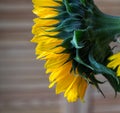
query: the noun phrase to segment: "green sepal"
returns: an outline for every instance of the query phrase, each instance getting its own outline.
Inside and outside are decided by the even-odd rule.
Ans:
[[[86,73],[81,73],[81,70],[80,72],[78,68],[79,77],[80,76],[83,78],[89,83],[89,80],[87,76],[86,77]]]
[[[71,36],[72,38],[72,33],[67,32],[65,31],[61,31],[61,32],[54,36],[54,38],[62,39],[66,39],[70,37]]]
[[[99,86],[99,84],[104,84],[106,82],[104,81],[102,82],[96,79],[94,74],[92,74],[89,76],[90,82],[89,83],[95,86],[101,94],[105,97],[104,93],[103,92]]]
[[[86,6],[86,0],[80,0],[81,3],[85,6]]]
[[[89,65],[84,62],[81,58],[79,52],[78,48],[77,50],[76,48],[76,57],[74,59],[75,61],[90,69],[93,70],[93,68]]]
[[[89,56],[89,60],[91,65],[94,69],[94,70],[97,74],[100,73],[106,78],[111,85],[115,91],[115,95],[117,95],[117,92],[120,92],[120,81],[118,77],[116,76],[115,72],[114,72],[110,69],[101,64],[96,61],[95,60],[91,54]]]
[[[77,62],[74,60],[72,60],[72,70],[75,74],[76,72],[76,70],[78,66],[78,62]]]
[[[59,45],[65,48],[71,49],[72,48],[73,48],[72,44],[69,42],[71,42],[71,38],[65,38],[67,39],[63,39],[65,40]]]
[[[107,79],[109,83],[113,88],[115,92],[115,97],[117,94],[117,92],[120,92],[120,83],[119,85],[120,81],[120,78],[119,80],[118,78],[119,82],[118,84],[118,82],[114,77],[107,74],[103,74],[103,76]]]
[[[77,49],[83,48],[84,47],[84,43],[81,42],[82,34],[83,36],[83,31],[81,30],[78,30],[74,31],[74,33],[73,38],[71,42],[73,46]]]
[[[94,74],[92,74],[89,76],[89,80],[90,79],[92,84],[96,83],[101,84],[103,84],[107,81],[101,81],[97,79],[96,79]]]
[[[117,88],[117,91],[120,92],[120,77],[118,77],[119,81],[119,84]]]
[[[78,19],[74,18],[66,18],[68,19],[64,19],[63,21],[56,25],[55,29],[47,31],[47,32],[51,31],[50,32],[58,31],[62,31],[63,30],[70,33],[71,32],[73,32],[75,28],[75,25],[79,25],[82,23],[78,22]],[[55,25],[54,24],[54,26],[55,26]]]
[[[69,4],[68,0],[63,0],[64,3],[66,7],[66,9],[69,15],[70,14],[71,16],[71,8]]]
[[[106,74],[112,76],[119,84],[119,80],[116,76],[115,72],[114,72],[110,69],[101,64],[96,61],[91,53],[89,55],[89,59],[90,63],[94,70],[97,74],[99,73]]]
[[[60,20],[61,22],[68,18],[69,18],[69,16],[67,12],[65,11],[61,11],[58,15],[53,18],[54,19]],[[55,27],[57,27],[56,25]]]

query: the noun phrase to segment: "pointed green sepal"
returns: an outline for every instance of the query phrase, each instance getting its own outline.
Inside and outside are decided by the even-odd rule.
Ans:
[[[101,64],[96,61],[91,53],[89,55],[89,59],[90,63],[94,70],[94,72],[95,70],[98,75],[98,73],[107,74],[111,76],[119,83],[119,81],[117,77],[116,76],[115,72],[114,72],[110,69]]]
[[[80,0],[81,3],[85,6],[86,6],[86,0]]]
[[[78,30],[74,31],[74,33],[73,38],[71,42],[73,46],[77,49],[83,48],[84,47],[84,43],[81,42],[82,34],[83,36],[83,31],[81,30]]]
[[[93,68],[89,65],[84,62],[81,58],[79,52],[78,48],[76,51],[76,57],[74,59],[75,61],[90,69],[93,70]]]
[[[65,38],[67,39],[63,39],[65,40],[59,45],[65,48],[68,48],[69,49],[73,47],[73,45],[69,42],[71,42],[71,38]]]
[[[66,7],[66,9],[69,15],[70,13],[71,15],[71,8],[69,4],[68,0],[63,0],[64,3]]]
[[[97,73],[95,74],[101,73],[109,82],[115,91],[115,95],[117,95],[117,92],[120,92],[120,81],[118,77],[116,76],[115,72],[114,72],[110,69],[99,63],[95,60],[91,54],[89,55],[89,59],[91,66],[95,69],[93,70]]]

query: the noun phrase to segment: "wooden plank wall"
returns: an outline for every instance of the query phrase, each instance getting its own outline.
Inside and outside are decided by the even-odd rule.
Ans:
[[[58,96],[55,95],[53,90],[49,90],[48,87],[48,76],[44,74],[43,62],[40,61],[40,62],[35,59],[34,50],[35,44],[30,43],[31,38],[32,40],[31,27],[33,24],[32,20],[34,16],[31,11],[32,11],[32,4],[31,0],[0,0],[0,113],[59,113],[60,110]]]
[[[0,0],[0,113],[80,113],[119,113],[120,111],[119,104],[120,106],[120,96],[116,99],[113,98],[113,94],[107,83],[105,86],[101,86],[105,92],[105,94],[111,94],[105,99],[97,92],[93,88],[89,88],[89,90],[86,96],[87,99],[86,104],[82,104],[79,102],[72,104],[67,103],[64,98],[60,95],[54,95],[54,89],[48,89],[48,75],[45,74],[43,66],[44,62],[42,61],[36,61],[34,53],[35,44],[29,43],[33,35],[31,33],[31,27],[33,24],[32,20],[34,16],[31,11],[32,9],[32,5],[31,0]],[[97,5],[99,5],[100,9],[110,14],[120,15],[120,0],[95,0]]]

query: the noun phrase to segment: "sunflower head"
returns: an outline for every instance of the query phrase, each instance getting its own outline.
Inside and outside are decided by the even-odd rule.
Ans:
[[[110,83],[116,92],[120,91],[119,79],[116,75],[115,71],[111,68],[119,66],[117,72],[119,76],[120,72],[120,63],[113,63],[120,60],[117,55],[114,57],[119,59],[115,61],[114,58],[110,58],[114,61],[106,66],[108,61],[107,59],[113,54],[111,47],[109,45],[114,39],[114,34],[119,33],[120,28],[118,22],[120,25],[120,19],[117,17],[113,17],[105,14],[100,11],[96,6],[92,0],[32,0],[34,7],[33,11],[38,17],[34,19],[34,25],[31,32],[35,35],[31,41],[37,43],[36,52],[37,58],[40,59],[46,60],[45,66],[46,70],[46,73],[50,73],[49,82],[50,80],[50,88],[56,85],[56,93],[58,94],[62,92],[69,102],[75,102],[79,97],[82,102],[84,99],[85,92],[87,88],[88,84],[92,84],[103,94],[100,88],[99,89],[99,84],[105,83],[96,79],[96,74],[102,74]]]

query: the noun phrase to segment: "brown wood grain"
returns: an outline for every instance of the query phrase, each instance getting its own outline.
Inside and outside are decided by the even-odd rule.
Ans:
[[[55,95],[55,91],[54,88],[49,90],[48,86],[49,82],[48,81],[48,75],[45,74],[44,61],[36,60],[34,53],[35,44],[30,42],[33,36],[31,32],[31,28],[33,24],[32,19],[36,16],[32,14],[33,7],[31,0],[0,0],[0,113],[74,113],[112,113],[120,113],[120,94],[115,100],[113,91],[107,83],[101,87],[107,96],[108,97],[104,99],[102,95],[93,88],[89,88],[91,89],[87,92],[86,99],[88,99],[85,104],[80,104],[80,102],[70,104],[65,101],[62,95]],[[100,9],[106,13],[114,15],[120,15],[120,0],[95,0],[96,4]]]

